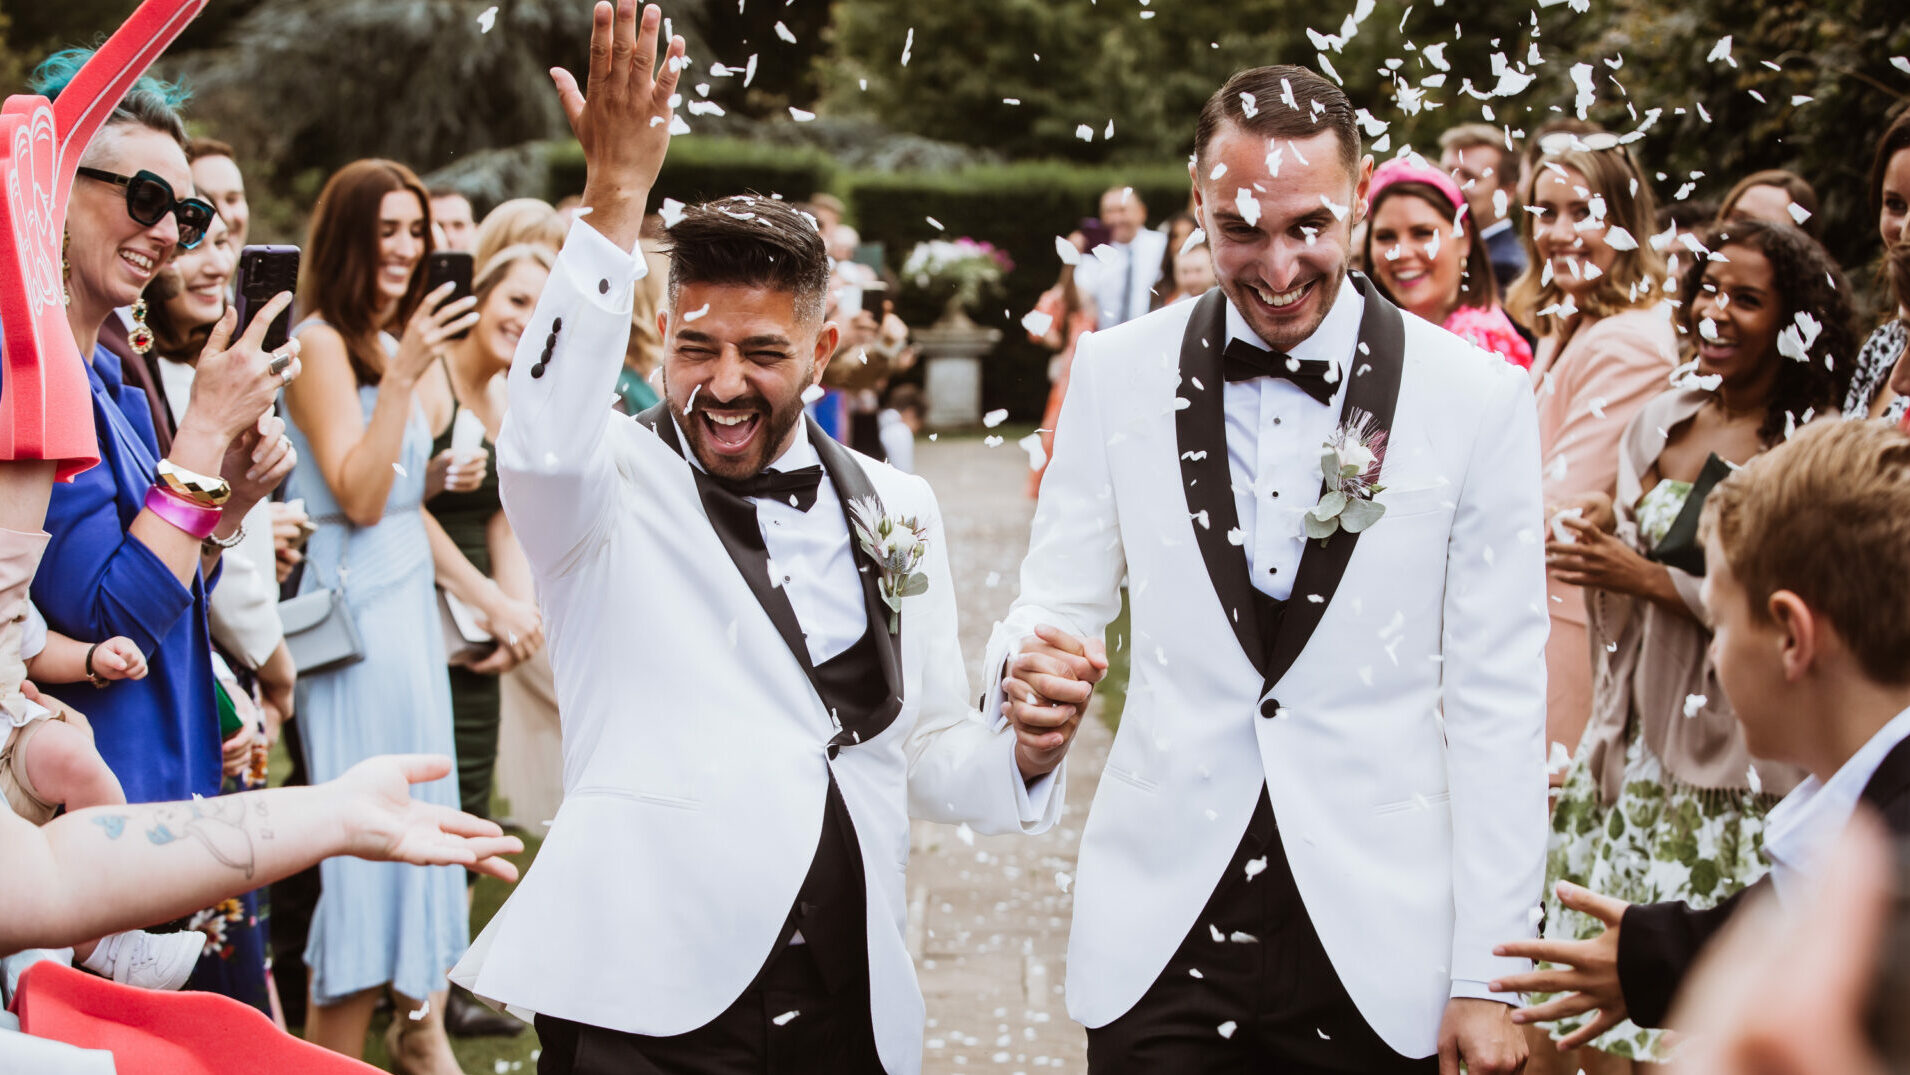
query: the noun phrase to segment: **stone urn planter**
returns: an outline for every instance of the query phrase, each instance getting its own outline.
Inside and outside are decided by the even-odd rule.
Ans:
[[[911,339],[921,354],[925,367],[926,425],[933,430],[960,429],[981,424],[982,360],[1002,338],[1002,331],[976,324],[956,298],[950,300],[942,316],[930,327],[912,332]]]

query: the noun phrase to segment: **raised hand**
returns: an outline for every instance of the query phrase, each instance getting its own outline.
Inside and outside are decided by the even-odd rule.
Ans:
[[[1628,903],[1561,881],[1556,891],[1564,906],[1597,919],[1607,927],[1597,936],[1584,941],[1530,940],[1506,943],[1493,949],[1497,956],[1529,959],[1554,966],[1490,982],[1493,992],[1564,994],[1546,1003],[1514,1011],[1512,1021],[1522,1024],[1548,1022],[1595,1010],[1599,1013],[1592,1021],[1557,1043],[1561,1052],[1581,1047],[1625,1020],[1628,1013],[1618,974],[1620,924]]]
[[[660,69],[655,54],[662,17],[657,5],[645,5],[639,18],[636,0],[617,0],[615,6],[601,0],[594,7],[588,77],[583,91],[569,72],[557,67],[550,72],[566,117],[584,152],[587,178],[582,198],[591,226],[626,250],[634,250],[646,202],[668,149],[673,112],[671,104],[685,47],[681,37],[671,37]]]
[[[1024,779],[1032,779],[1052,771],[1065,755],[1096,685],[1105,674],[1108,666],[1104,644],[1098,639],[1085,641],[1055,627],[1042,625],[1009,661],[1003,683],[1004,713],[1017,731],[1016,758]]]

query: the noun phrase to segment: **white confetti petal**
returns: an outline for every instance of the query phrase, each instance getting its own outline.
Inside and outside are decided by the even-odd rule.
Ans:
[[[1218,1033],[1224,1038],[1230,1039],[1238,1027],[1235,1021],[1230,1020],[1220,1024],[1217,1028]]]
[[[480,33],[489,33],[494,26],[498,10],[496,5],[487,8],[478,15],[476,20],[480,28]]]
[[[785,1026],[800,1015],[800,1010],[792,1010],[783,1013],[773,1018],[772,1022],[779,1027]],[[779,28],[782,25],[778,23]]]
[[[777,21],[774,26],[777,36],[787,43],[792,44],[796,44],[798,40],[792,31],[781,21]]]
[[[1008,418],[1009,412],[1005,409],[997,409],[988,412],[983,417],[984,427],[991,428],[998,426]]]

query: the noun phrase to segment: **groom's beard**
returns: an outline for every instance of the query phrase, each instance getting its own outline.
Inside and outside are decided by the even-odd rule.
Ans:
[[[781,455],[805,410],[800,396],[777,408],[760,394],[753,394],[718,403],[697,398],[691,403],[689,415],[683,416],[684,431],[697,458],[707,472],[720,478],[735,480],[750,477],[760,472]],[[759,425],[753,433],[748,451],[741,455],[721,453],[713,446],[716,435],[706,411],[711,409],[732,412],[755,411]]]
[[[1283,352],[1290,351],[1311,336],[1323,322],[1331,308],[1347,275],[1347,263],[1342,259],[1335,264],[1312,266],[1316,271],[1305,280],[1290,287],[1287,294],[1305,287],[1304,296],[1288,307],[1272,307],[1259,296],[1262,290],[1271,291],[1256,274],[1242,280],[1222,277],[1219,282],[1223,291],[1257,335],[1270,347]]]

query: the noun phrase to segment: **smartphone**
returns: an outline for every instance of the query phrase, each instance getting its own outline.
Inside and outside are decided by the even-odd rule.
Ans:
[[[440,306],[454,302],[473,293],[474,258],[470,253],[461,251],[437,251],[427,256],[425,294],[429,294],[447,282],[453,283],[456,287]],[[468,335],[468,328],[448,338],[461,340]]]
[[[235,283],[236,304],[238,323],[234,338],[245,333],[256,315],[280,292],[295,292],[300,262],[300,248],[290,245],[248,245],[241,251]],[[270,324],[261,346],[264,351],[276,351],[288,341],[294,307],[289,303]]]

